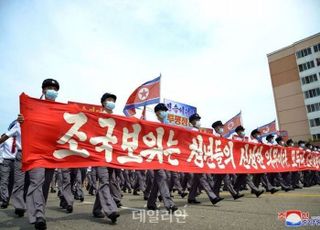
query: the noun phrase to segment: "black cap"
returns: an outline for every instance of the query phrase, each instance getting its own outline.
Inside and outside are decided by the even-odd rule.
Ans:
[[[291,139],[288,139],[286,143],[288,145],[289,145],[295,142]]]
[[[54,79],[45,79],[42,84],[42,89],[46,88],[47,87],[51,87],[49,86],[56,87],[58,91],[60,88],[58,81]]]
[[[217,128],[215,127],[223,126],[223,123],[219,120],[217,121],[212,124],[212,128]]]
[[[104,96],[101,97],[101,103],[102,105],[104,101],[108,98],[113,98],[115,102],[117,99],[116,95],[110,93],[106,93],[102,95]]]
[[[306,143],[306,147],[309,148],[313,147],[312,146],[311,143],[307,142],[309,143]]]
[[[196,114],[192,114],[189,118],[189,122],[192,122],[194,120],[200,120],[201,118],[198,113],[194,113]]]
[[[235,130],[235,132],[244,131],[245,130],[243,126],[239,125],[241,126],[237,126]]]
[[[298,143],[298,145],[305,144],[305,141],[299,140]]]
[[[281,136],[278,137],[274,140],[278,143],[284,140],[283,139]]]
[[[266,140],[270,140],[270,139],[274,138],[274,135],[270,134],[266,136]]]
[[[155,113],[159,111],[168,111],[168,109],[164,103],[160,103],[158,104],[154,107],[154,111]]]
[[[260,131],[258,129],[254,129],[251,133],[251,136],[254,136],[256,134],[260,134]]]

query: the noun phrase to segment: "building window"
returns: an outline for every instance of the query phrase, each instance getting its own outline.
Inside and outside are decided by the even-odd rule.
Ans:
[[[309,120],[310,126],[311,127],[313,127],[320,126],[320,118],[317,118]]]
[[[312,52],[310,47],[307,48],[296,52],[296,56],[298,59],[302,57],[304,57],[311,54]]]
[[[316,89],[312,89],[304,92],[305,96],[306,99],[316,97],[320,95],[320,88],[314,88]]]
[[[301,81],[303,85],[308,84],[313,82],[318,81],[318,78],[316,74],[312,74],[314,75],[311,75],[301,78]]]
[[[319,52],[320,50],[320,43],[316,45],[312,48],[314,48],[314,52]]]
[[[318,66],[320,66],[320,58],[316,58],[317,67]]]
[[[313,140],[319,140],[320,138],[320,134],[313,134],[312,137],[313,135]]]
[[[307,108],[308,113],[315,112],[316,111],[320,111],[320,103],[313,103],[315,104],[310,104],[306,106]]]
[[[300,66],[298,66],[299,68],[299,72],[303,72],[304,71],[312,68],[315,67],[314,61],[313,60],[308,62],[298,65]]]

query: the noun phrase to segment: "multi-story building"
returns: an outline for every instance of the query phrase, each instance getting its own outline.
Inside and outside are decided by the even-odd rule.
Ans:
[[[295,140],[320,140],[320,33],[314,35],[296,42],[291,45],[271,53],[267,54],[275,102],[279,129],[288,131],[289,137]]]

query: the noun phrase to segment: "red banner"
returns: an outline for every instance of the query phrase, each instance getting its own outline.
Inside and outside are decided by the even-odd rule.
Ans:
[[[297,148],[274,147],[261,144],[255,144],[216,137],[210,134],[202,133],[173,126],[115,115],[80,110],[77,104],[65,104],[31,98],[22,93],[20,97],[21,112],[25,119],[22,128],[23,170],[29,170],[36,167],[59,168],[68,168],[94,166],[108,166],[125,169],[166,169],[171,171],[217,173],[251,173],[274,172],[293,171],[310,169],[319,171],[320,159],[319,153],[303,151]]]

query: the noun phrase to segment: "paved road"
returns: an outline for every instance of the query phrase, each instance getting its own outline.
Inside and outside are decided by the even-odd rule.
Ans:
[[[199,199],[202,203],[199,205],[188,205],[186,200],[179,198],[176,194],[174,200],[181,210],[176,216],[168,215],[161,204],[159,213],[147,213],[144,208],[146,203],[141,196],[134,196],[131,194],[125,194],[123,201],[124,207],[120,209],[120,217],[116,225],[112,225],[107,219],[95,219],[91,215],[94,197],[87,195],[83,203],[75,202],[73,213],[67,214],[57,206],[59,203],[56,194],[50,194],[47,207],[47,213],[48,229],[92,230],[107,229],[111,229],[115,230],[122,229],[137,229],[141,230],[154,229],[163,229],[167,230],[186,229],[194,230],[211,229],[282,229],[288,228],[283,223],[277,219],[278,212],[282,211],[295,209],[310,213],[310,216],[320,216],[320,186],[314,186],[314,187],[297,190],[287,193],[281,191],[273,195],[269,194],[264,194],[258,198],[246,191],[243,199],[234,201],[227,192],[222,192],[220,195],[226,199],[216,206],[212,206],[205,194],[201,194]],[[7,210],[0,210],[0,229],[33,229],[33,226],[29,224],[26,217],[20,218],[16,218],[13,213],[13,209],[10,205]],[[310,229],[319,229],[320,227],[307,227]]]

